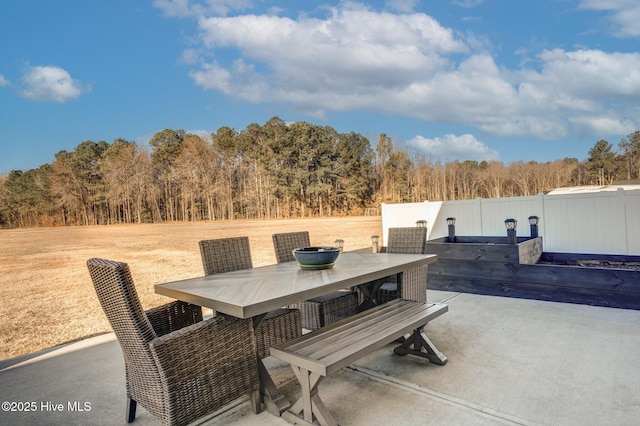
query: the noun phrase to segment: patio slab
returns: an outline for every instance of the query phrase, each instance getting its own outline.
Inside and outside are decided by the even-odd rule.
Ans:
[[[428,299],[435,302],[446,301],[450,311],[426,326],[429,337],[448,358],[446,366],[438,366],[412,356],[400,357],[392,353],[393,345],[388,345],[324,380],[319,388],[320,395],[339,423],[345,425],[429,424],[434,425],[493,425],[497,424],[518,425],[635,425],[640,417],[640,365],[637,360],[640,349],[640,311],[436,291],[428,290]],[[124,366],[119,346],[113,334],[106,334],[23,357],[0,361],[0,402],[27,403],[36,410],[29,412],[0,411],[0,424],[65,425],[125,425]],[[285,425],[289,423],[266,412],[256,415],[251,412],[248,400],[242,399],[198,423],[208,425],[226,424],[254,426]],[[299,389],[288,366],[273,358],[267,358],[266,364],[278,385],[289,398],[295,397]],[[140,407],[134,425],[159,425],[158,421]]]

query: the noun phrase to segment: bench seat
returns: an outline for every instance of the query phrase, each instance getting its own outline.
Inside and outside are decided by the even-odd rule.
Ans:
[[[295,339],[271,347],[271,355],[290,364],[302,388],[302,397],[291,407],[290,412],[299,420],[299,415],[303,412],[305,421],[311,423],[317,420],[321,424],[336,424],[331,415],[317,395],[317,386],[322,378],[348,365],[379,348],[404,336],[409,335],[401,346],[394,349],[395,353],[402,355],[409,353],[422,356],[437,364],[446,364],[446,357],[435,349],[421,329],[430,321],[448,311],[448,305],[400,299],[396,299],[339,321]]]

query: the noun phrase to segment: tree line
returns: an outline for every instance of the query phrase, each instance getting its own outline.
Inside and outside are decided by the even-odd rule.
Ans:
[[[148,148],[120,138],[110,142],[83,141],[71,152],[63,150],[57,153],[53,162],[27,171],[15,170],[0,177],[0,228],[216,220],[243,218],[259,218],[264,219],[319,216],[360,215],[368,209],[386,203],[506,197],[538,194],[563,186],[603,184],[640,178],[640,130],[619,142],[617,151],[608,141],[599,140],[590,151],[588,159],[582,162],[572,158],[543,163],[525,162],[430,161],[422,154],[401,149],[384,133],[374,144],[358,133],[339,133],[329,126],[320,126],[305,122],[287,123],[275,116],[263,125],[250,124],[241,132],[225,126],[205,137],[170,128],[159,132],[150,140]]]

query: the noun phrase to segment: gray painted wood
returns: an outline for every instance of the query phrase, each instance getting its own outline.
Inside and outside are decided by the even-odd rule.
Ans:
[[[155,285],[155,292],[172,298],[207,307],[219,312],[242,318],[254,317],[274,309],[341,289],[351,287],[402,272],[409,269],[428,265],[437,261],[436,255],[381,254],[363,253],[342,253],[332,269],[318,270],[301,270],[296,262],[290,262],[165,283]]]
[[[332,324],[298,338],[273,347],[270,352],[273,356],[310,371],[326,376],[350,364],[368,353],[393,341],[448,311],[447,305],[426,303],[399,299],[396,299],[372,309]]]
[[[533,239],[527,238],[518,238],[518,244],[512,245],[506,243],[506,238],[498,237],[469,237],[457,236],[455,244],[447,242],[447,238],[427,241],[425,249],[425,253],[435,254],[439,256],[439,259],[456,260],[467,260],[501,262],[525,263],[530,264],[536,263],[542,254],[542,237],[538,237]]]
[[[433,304],[411,300],[395,299],[389,302],[324,327],[306,335],[272,347],[271,355],[290,363],[301,386],[301,396],[282,417],[297,425],[302,420],[307,423],[333,426],[337,423],[318,395],[318,386],[322,378],[348,365],[376,349],[394,341],[400,337],[409,335],[402,347],[394,350],[397,354],[403,355],[410,353],[424,357],[437,364],[444,365],[448,359],[429,341],[422,329],[429,321],[447,312],[448,306],[444,304]],[[426,280],[424,286],[426,291]]]

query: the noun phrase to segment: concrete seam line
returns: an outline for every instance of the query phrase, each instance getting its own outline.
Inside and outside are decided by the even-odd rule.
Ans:
[[[385,374],[359,366],[349,366],[345,368],[374,380],[415,394],[424,395],[431,398],[445,403],[451,406],[459,407],[476,412],[484,417],[500,421],[500,423],[512,425],[532,426],[539,425],[538,423],[523,419],[503,413],[497,411],[490,408],[481,406],[465,400],[431,390],[415,384],[401,380]]]
[[[461,295],[463,293],[456,293],[446,298],[441,301],[437,302],[438,303],[445,303]]]
[[[58,356],[64,355],[102,344],[117,341],[114,333],[106,333],[84,339],[80,339],[72,342],[66,343],[36,352],[36,353],[24,355],[16,358],[25,358],[25,360],[9,366],[0,370],[0,372],[8,371],[17,368],[54,358]],[[5,361],[11,362],[11,359]]]

